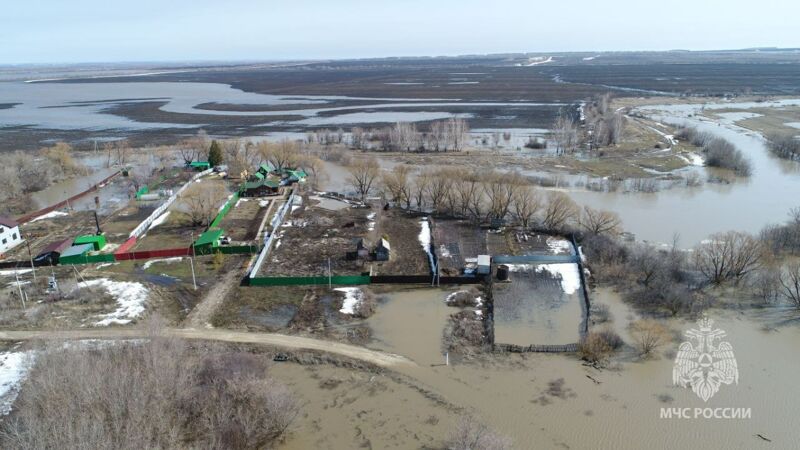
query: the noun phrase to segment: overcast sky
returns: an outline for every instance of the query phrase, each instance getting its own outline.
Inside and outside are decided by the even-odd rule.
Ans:
[[[405,1],[315,0],[4,0],[0,6],[0,63],[37,63],[193,60],[269,60],[522,52],[619,50],[726,49],[752,47],[800,47],[800,35],[796,18],[800,16],[800,0],[674,0],[657,2],[644,0],[481,0],[409,0]]]

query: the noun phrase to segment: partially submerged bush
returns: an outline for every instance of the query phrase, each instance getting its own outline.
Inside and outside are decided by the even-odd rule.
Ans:
[[[449,435],[447,443],[447,449],[452,450],[503,450],[511,448],[511,440],[507,437],[500,435],[472,416],[464,416],[460,420],[453,431]]]
[[[669,340],[669,330],[658,321],[650,319],[642,319],[631,324],[631,334],[634,340],[635,346],[638,352],[641,357],[646,357],[650,355],[663,345]]]
[[[592,363],[600,363],[606,360],[617,350],[624,344],[620,336],[612,330],[601,330],[599,331],[591,331],[584,336],[579,343],[578,348],[578,353],[581,358]]]
[[[752,167],[750,161],[745,158],[742,152],[731,143],[723,139],[715,138],[706,145],[704,149],[706,156],[706,165],[713,167],[717,167],[731,170],[738,175],[743,176],[749,176],[752,172]]]

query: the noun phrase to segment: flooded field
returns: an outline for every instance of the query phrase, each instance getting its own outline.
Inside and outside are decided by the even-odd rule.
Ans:
[[[739,383],[724,387],[706,404],[689,390],[672,386],[672,362],[683,332],[697,325],[684,319],[667,322],[676,337],[653,358],[641,362],[630,349],[625,349],[610,369],[600,370],[582,365],[575,357],[549,354],[499,355],[444,366],[439,345],[442,326],[449,310],[441,301],[446,291],[433,288],[392,294],[369,321],[377,339],[373,346],[412,358],[418,364],[401,370],[414,386],[448,400],[446,405],[426,403],[421,397],[377,376],[370,381],[382,387],[365,392],[368,377],[327,367],[304,368],[281,366],[275,374],[301,388],[309,413],[299,421],[320,430],[314,439],[325,449],[325,439],[344,439],[351,443],[362,437],[382,439],[391,436],[390,445],[405,448],[422,446],[416,439],[436,440],[446,436],[455,414],[474,413],[495,428],[513,438],[516,447],[526,448],[533,442],[540,448],[609,448],[632,449],[660,447],[667,443],[673,447],[753,449],[766,444],[756,434],[772,439],[771,448],[793,448],[796,442],[793,411],[800,400],[799,391],[775,389],[794,385],[793,377],[800,368],[800,360],[785,357],[794,353],[800,332],[795,326],[780,326],[777,315],[793,313],[773,310],[750,321],[729,311],[713,310],[708,314],[727,335],[739,364]],[[734,407],[751,408],[751,419],[660,419],[660,409],[667,408]],[[597,301],[609,306],[615,327],[629,344],[628,323],[638,316],[612,292],[601,288],[592,294]],[[344,391],[326,392],[322,388],[330,377],[352,387],[359,394],[347,395]],[[414,433],[407,432],[412,420],[406,412],[418,407],[417,423],[432,414],[440,420],[413,427]],[[378,410],[361,406],[390,391],[396,393]],[[286,449],[310,444],[308,435],[288,439]]]

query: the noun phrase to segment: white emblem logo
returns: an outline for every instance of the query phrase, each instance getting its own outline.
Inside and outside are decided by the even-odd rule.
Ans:
[[[727,334],[719,328],[712,329],[714,321],[705,317],[698,321],[699,329],[691,329],[684,334],[690,340],[680,344],[673,368],[673,383],[682,387],[691,386],[692,390],[705,402],[718,392],[721,384],[738,384],[738,369],[732,346],[729,342],[721,341]],[[716,340],[720,340],[719,344],[714,344]]]

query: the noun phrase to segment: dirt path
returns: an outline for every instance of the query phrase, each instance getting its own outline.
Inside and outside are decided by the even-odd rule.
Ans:
[[[168,329],[164,332],[170,336],[180,337],[186,339],[194,339],[229,342],[270,345],[294,349],[301,349],[321,351],[339,355],[375,364],[382,367],[413,366],[413,362],[401,356],[336,342],[303,337],[268,333],[241,332],[216,329]],[[148,336],[146,330],[127,328],[106,328],[104,329],[91,329],[56,331],[0,331],[0,340],[10,340],[14,341],[31,340],[117,339],[144,338]]]
[[[213,328],[210,322],[213,315],[227,296],[230,290],[239,282],[241,275],[239,270],[233,269],[224,275],[221,280],[215,282],[214,286],[210,289],[202,299],[188,315],[185,322],[188,328],[196,329]]]

